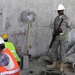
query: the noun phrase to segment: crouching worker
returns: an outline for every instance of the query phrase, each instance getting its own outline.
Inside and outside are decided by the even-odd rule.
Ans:
[[[6,34],[2,34],[1,36],[4,40],[5,48],[8,48],[12,53],[16,59],[19,65],[20,65],[20,61],[21,61],[16,51],[15,47],[13,43],[8,41],[8,35]]]
[[[15,58],[11,52],[10,53],[10,49],[9,51],[6,47],[5,49],[4,41],[0,36],[0,75],[19,75],[20,69],[18,64]]]

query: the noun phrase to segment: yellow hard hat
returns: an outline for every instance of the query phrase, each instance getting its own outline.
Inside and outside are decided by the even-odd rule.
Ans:
[[[8,35],[7,34],[3,34],[0,36],[4,39],[8,39]]]

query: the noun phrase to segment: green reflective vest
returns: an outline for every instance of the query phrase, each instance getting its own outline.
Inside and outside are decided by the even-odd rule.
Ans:
[[[4,42],[5,46],[5,48],[8,48],[12,53],[18,62],[21,61],[17,53],[16,52],[15,48],[12,42]]]

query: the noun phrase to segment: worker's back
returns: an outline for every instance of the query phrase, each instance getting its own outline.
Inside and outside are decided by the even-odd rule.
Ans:
[[[20,59],[17,53],[16,52],[15,47],[12,42],[4,42],[5,46],[5,48],[8,48],[12,53],[18,62],[19,60],[20,62]]]
[[[9,50],[15,50],[15,48],[12,42],[4,42],[6,48],[9,48]]]

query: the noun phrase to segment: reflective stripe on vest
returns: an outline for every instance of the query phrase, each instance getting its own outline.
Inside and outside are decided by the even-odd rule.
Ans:
[[[15,52],[15,50],[11,50],[11,52]]]
[[[1,72],[0,75],[11,74],[13,74],[20,71],[20,68],[18,68],[18,69],[10,71]]]
[[[17,61],[21,61],[18,55],[15,50],[10,50],[16,59]]]
[[[10,61],[9,61],[9,64],[5,66],[0,66],[0,75],[19,75],[20,69],[18,64],[12,53],[10,51],[8,48],[5,48],[2,52],[2,53],[7,54],[9,58]],[[12,62],[14,62],[12,63]],[[14,64],[13,64],[14,63]],[[11,66],[12,65],[12,66]]]

